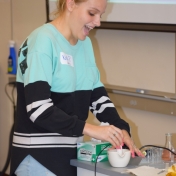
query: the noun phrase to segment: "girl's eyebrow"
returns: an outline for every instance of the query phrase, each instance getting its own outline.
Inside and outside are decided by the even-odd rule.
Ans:
[[[91,7],[92,10],[95,10],[100,12],[97,8]]]
[[[96,10],[96,11],[100,12],[100,10],[96,8],[92,7],[91,8],[92,10]],[[103,12],[102,13],[102,14],[106,12],[105,11]]]

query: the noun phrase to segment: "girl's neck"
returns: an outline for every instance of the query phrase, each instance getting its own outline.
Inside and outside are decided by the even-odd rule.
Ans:
[[[55,26],[58,31],[66,38],[71,45],[75,45],[77,42],[77,38],[76,40],[72,34],[72,32],[69,24],[69,20],[63,15],[56,18],[56,19],[51,22],[51,24]]]

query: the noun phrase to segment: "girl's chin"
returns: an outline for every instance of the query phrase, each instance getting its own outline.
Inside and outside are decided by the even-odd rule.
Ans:
[[[80,40],[85,40],[88,35],[86,35],[83,33],[84,34],[80,36],[79,39]]]
[[[85,36],[78,39],[82,41],[85,40],[87,36]]]

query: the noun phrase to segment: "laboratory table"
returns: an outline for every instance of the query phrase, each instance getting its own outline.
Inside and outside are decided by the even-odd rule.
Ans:
[[[144,165],[154,167],[161,169],[163,169],[165,168],[165,164],[164,162],[159,164],[153,164],[151,165],[141,161],[142,162],[138,165],[131,165],[124,168],[115,168],[110,165],[108,161],[103,161],[105,162],[98,162],[96,165],[96,176],[131,176],[134,174],[127,173],[126,170],[129,169],[136,168],[136,167]],[[87,161],[83,161],[75,159],[72,159],[70,162],[71,165],[77,167],[77,176],[94,176],[95,174],[95,163]]]

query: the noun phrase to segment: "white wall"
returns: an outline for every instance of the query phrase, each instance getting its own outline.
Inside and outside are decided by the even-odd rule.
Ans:
[[[9,132],[13,121],[13,111],[11,103],[5,94],[4,90],[5,86],[8,82],[9,75],[7,75],[7,68],[8,46],[8,42],[11,38],[10,4],[10,0],[0,1],[0,81],[1,79],[0,86],[0,170],[3,168],[7,154]],[[132,134],[136,145],[140,146],[146,144],[155,144],[164,145],[165,140],[164,135],[167,132],[171,132],[176,133],[176,129],[175,127],[176,121],[176,117],[172,116],[154,113],[132,109],[126,108],[121,108],[117,107],[118,111],[121,117],[128,121],[132,128]],[[13,37],[17,44],[17,50],[22,42],[32,30],[44,23],[46,19],[45,16],[45,0],[13,0]],[[122,31],[99,30],[95,30],[90,36],[92,39],[95,51],[96,60],[101,73],[102,81],[108,81],[107,78],[106,73],[112,70],[105,70],[103,64],[104,66],[105,59],[111,59],[109,58],[102,57],[108,53],[112,53],[113,44],[111,46],[111,40],[115,35],[119,43],[123,43],[123,39],[127,35],[131,36],[129,39],[131,43],[135,43],[135,39],[134,35],[138,35],[138,32]],[[140,36],[140,43],[144,42],[150,39],[149,43],[154,47],[158,44],[153,37],[151,40],[151,34],[147,32],[145,34]],[[170,35],[168,33],[168,38],[164,37],[160,39],[162,43],[169,43],[169,45],[174,45],[169,41]],[[90,123],[94,123],[99,124],[91,114],[88,120]],[[100,41],[104,43],[106,49],[101,51],[99,49]],[[150,53],[146,53],[146,57],[150,57]],[[126,50],[125,45],[120,49]],[[116,53],[117,57],[120,51],[118,51],[117,49]],[[167,48],[166,51],[163,47],[163,52],[167,52]],[[11,88],[8,88],[8,89],[11,94]],[[145,45],[140,47],[145,49]],[[176,148],[176,139],[174,144]],[[154,37],[155,33],[152,33]],[[140,51],[138,51],[141,55]]]
[[[101,71],[104,75],[102,78],[104,83],[120,86],[132,88],[138,88],[153,91],[167,92],[171,93],[175,93],[175,33],[157,32],[130,31],[114,30],[109,30],[107,35],[107,30],[96,30],[91,33],[91,37],[94,44],[95,51],[95,55],[98,60],[98,64]]]

